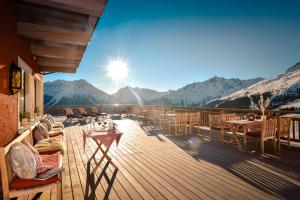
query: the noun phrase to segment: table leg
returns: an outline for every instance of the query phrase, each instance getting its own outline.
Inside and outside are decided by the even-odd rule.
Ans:
[[[96,171],[100,166],[104,159],[105,158],[107,157],[107,154],[109,150],[109,148],[108,148],[104,151],[100,145],[100,149],[103,154],[99,161],[100,162],[96,162],[96,166],[92,172],[93,173],[97,172]]]
[[[232,129],[232,136],[231,143],[234,144],[238,144],[239,142],[237,138],[237,133],[236,135],[238,127],[234,126],[235,127],[232,127],[231,131]]]

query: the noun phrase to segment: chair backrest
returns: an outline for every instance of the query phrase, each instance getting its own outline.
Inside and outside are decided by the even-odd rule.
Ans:
[[[78,110],[80,114],[87,114],[87,113],[83,107],[79,107]]]
[[[164,114],[164,111],[160,109],[159,110],[155,110],[154,113],[154,118],[157,119],[161,118]]]
[[[98,113],[98,109],[95,107],[91,107],[92,114],[93,113],[95,113],[93,114]]]
[[[73,112],[71,108],[67,107],[68,108],[64,108],[64,111],[66,115],[73,115]]]
[[[216,114],[209,114],[209,125],[210,129],[212,127],[221,127],[222,125],[222,114],[218,114],[220,113]]]
[[[4,147],[1,147],[0,150],[0,166],[2,185],[3,193],[7,194],[9,191],[9,185],[15,176],[15,175],[11,167],[9,159],[9,153],[10,147],[14,144],[19,142],[26,141],[32,144],[33,144],[32,131],[35,128],[36,124],[33,125],[33,126],[20,135],[19,135],[12,141]]]
[[[277,123],[277,119],[276,118],[272,118],[274,119],[263,120],[262,131],[263,135],[263,139],[276,138]]]
[[[289,118],[279,118],[278,121],[278,132],[279,136],[288,136],[290,133],[291,121],[293,121]]]
[[[183,125],[187,124],[188,121],[188,117],[187,113],[177,112],[176,111],[175,124],[178,125]]]
[[[201,112],[200,113],[200,125],[203,126],[209,126],[209,113],[204,111],[203,111]]]
[[[237,120],[238,118],[236,114],[232,113],[227,113],[229,114],[225,113],[227,114],[223,114],[223,121],[228,121]]]
[[[195,123],[199,124],[200,122],[200,112],[190,112],[189,115],[189,124],[197,124]]]

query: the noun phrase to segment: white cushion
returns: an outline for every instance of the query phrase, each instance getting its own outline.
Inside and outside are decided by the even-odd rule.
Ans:
[[[35,158],[31,150],[24,144],[20,143],[16,143],[11,146],[9,154],[10,160],[11,165],[12,169],[17,176],[22,179],[31,179],[37,176],[37,166]]]

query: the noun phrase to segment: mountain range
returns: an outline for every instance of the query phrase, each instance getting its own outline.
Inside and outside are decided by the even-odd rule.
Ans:
[[[235,78],[228,79],[216,76],[209,79],[203,82],[197,82],[189,84],[176,90],[171,90],[164,92],[160,92],[150,89],[127,86],[118,90],[115,94],[110,95],[92,85],[85,80],[65,81],[67,80],[58,80],[51,82],[45,82],[44,89],[45,99],[45,106],[56,105],[71,105],[112,104],[116,103],[129,104],[155,104],[183,106],[198,106],[221,107],[255,108],[260,93],[271,99],[271,103],[272,107],[277,107],[299,98],[300,92],[300,63],[291,67],[283,74],[265,79],[261,78],[242,80]]]

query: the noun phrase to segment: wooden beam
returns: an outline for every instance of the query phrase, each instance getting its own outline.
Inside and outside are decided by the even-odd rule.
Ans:
[[[88,22],[87,22],[85,30],[90,36],[91,37],[97,23],[99,18],[97,17],[91,16],[88,18]]]
[[[63,10],[60,10],[53,8],[38,6],[34,4],[23,2],[22,2],[18,4],[18,21],[29,22],[36,24],[45,24],[57,27],[60,27],[69,29],[80,30],[85,31],[85,28],[88,21],[89,16],[83,14],[70,12],[67,12]]]
[[[105,6],[106,2],[106,0],[58,0],[24,0],[22,1],[30,2],[36,4],[43,5],[56,8],[74,12],[81,13],[93,16],[100,16]]]
[[[41,71],[46,72],[55,72],[70,73],[76,73],[76,69],[78,68],[71,68],[57,67],[53,67],[41,66]]]
[[[81,60],[82,56],[84,52],[84,48],[82,47],[74,47],[68,46],[64,47],[60,46],[51,46],[40,44],[31,44],[31,53],[36,56],[46,57],[53,58],[58,58],[72,60]]]
[[[52,58],[38,57],[37,59],[37,63],[42,66],[52,67],[73,68],[77,68],[80,62],[79,60],[72,60],[58,59]]]
[[[78,45],[86,46],[90,39],[90,34],[87,33],[82,31],[60,28],[51,26],[34,24],[30,23],[22,22],[18,22],[18,34],[31,39],[50,41],[67,44],[71,44]]]

